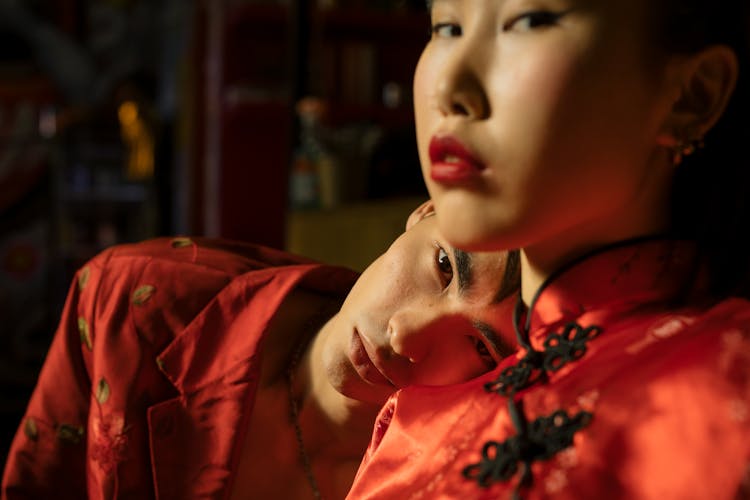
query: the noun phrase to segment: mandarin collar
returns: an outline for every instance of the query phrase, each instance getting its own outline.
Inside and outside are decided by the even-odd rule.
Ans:
[[[580,316],[609,304],[627,304],[633,307],[641,304],[671,300],[687,289],[699,286],[693,279],[698,268],[696,245],[692,242],[650,237],[622,242],[599,249],[573,261],[548,277],[536,293],[527,309],[521,304],[516,318],[517,326],[532,335],[532,342],[536,344],[534,332],[545,331],[545,326],[573,321]]]

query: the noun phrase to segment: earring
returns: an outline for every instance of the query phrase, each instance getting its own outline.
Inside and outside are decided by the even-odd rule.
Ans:
[[[677,166],[681,164],[684,158],[693,154],[699,149],[705,148],[705,144],[702,137],[692,139],[679,141],[672,149],[672,157],[673,165]]]

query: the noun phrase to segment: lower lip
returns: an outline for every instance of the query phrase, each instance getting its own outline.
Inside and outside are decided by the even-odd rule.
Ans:
[[[480,177],[480,170],[472,164],[468,162],[446,163],[432,163],[430,171],[430,176],[433,181],[441,183],[448,183],[448,184],[468,182]]]
[[[350,358],[355,369],[361,378],[370,383],[376,385],[392,385],[388,379],[381,373],[373,363],[368,354],[357,331],[355,329],[350,345]]]

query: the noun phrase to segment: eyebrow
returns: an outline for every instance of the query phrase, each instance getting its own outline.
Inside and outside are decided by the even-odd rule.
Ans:
[[[474,276],[472,270],[472,259],[470,254],[460,249],[454,248],[454,258],[456,265],[458,276],[458,291],[461,296],[465,295],[472,286],[474,281]]]
[[[499,287],[492,302],[494,304],[501,302],[514,293],[518,291],[520,286],[520,252],[516,250],[507,251],[504,273]],[[458,276],[458,291],[461,296],[466,295],[473,285],[475,277],[472,268],[472,259],[471,254],[459,249],[455,248],[453,250]]]
[[[494,298],[493,303],[501,302],[519,288],[520,256],[516,249],[507,253],[505,270],[500,287]],[[514,346],[505,341],[492,326],[479,320],[474,320],[473,325],[479,332],[499,357],[503,358],[516,352]],[[472,269],[472,255],[457,248],[453,248],[458,276],[458,287],[459,295],[465,295],[473,284],[474,276]]]
[[[511,295],[519,291],[520,287],[520,251],[516,249],[514,250],[510,250],[507,254],[504,272],[500,287],[494,298],[493,303],[498,303],[504,300]]]

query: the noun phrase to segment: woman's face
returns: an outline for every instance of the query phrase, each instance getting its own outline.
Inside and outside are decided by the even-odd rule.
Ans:
[[[554,254],[581,251],[590,246],[660,230],[672,172],[670,164],[654,166],[656,139],[672,106],[674,96],[666,76],[646,70],[645,0],[435,0],[431,9],[433,33],[417,66],[414,83],[415,107],[419,151],[426,183],[435,204],[441,230],[452,244],[468,250],[521,248]]]
[[[505,300],[498,300],[505,272],[506,252],[464,254],[448,245],[438,231],[436,217],[426,217],[412,226],[391,245],[389,249],[365,270],[347,297],[340,311],[323,329],[316,344],[322,346],[318,351],[328,380],[337,391],[352,399],[381,405],[396,389],[410,385],[442,385],[463,382],[491,370],[501,358],[512,352],[513,338],[510,326],[510,309],[515,302],[515,294]]]

